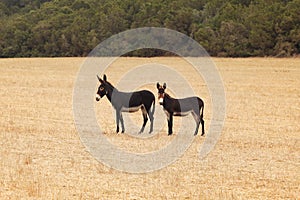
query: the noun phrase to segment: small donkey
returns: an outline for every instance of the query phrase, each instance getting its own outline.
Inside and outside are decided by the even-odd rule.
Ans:
[[[205,135],[204,128],[204,122],[203,117],[204,103],[200,98],[195,96],[193,97],[189,97],[181,99],[177,99],[173,98],[165,92],[166,87],[166,83],[164,83],[162,87],[158,82],[157,84],[158,94],[158,98],[160,105],[162,105],[165,112],[167,116],[168,122],[168,135],[170,135],[174,132],[172,131],[173,121],[173,116],[185,116],[189,114],[191,112],[196,122],[196,129],[193,135],[197,135],[200,123],[201,123],[202,127],[202,132],[201,136]]]

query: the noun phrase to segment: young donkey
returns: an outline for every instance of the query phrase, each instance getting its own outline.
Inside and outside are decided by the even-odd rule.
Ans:
[[[204,128],[204,122],[203,118],[204,102],[198,97],[190,97],[181,99],[177,99],[173,98],[165,92],[166,87],[166,83],[164,83],[162,87],[159,83],[157,83],[158,95],[159,102],[163,107],[168,119],[168,135],[171,135],[172,133],[173,120],[173,116],[185,116],[189,114],[191,112],[196,122],[196,129],[193,135],[197,135],[200,123],[201,123],[202,127],[202,132],[201,136],[205,135]]]
[[[107,81],[106,75],[103,76],[103,81],[97,74],[97,77],[101,84],[98,89],[96,96],[96,101],[99,101],[102,97],[106,95],[109,100],[116,111],[116,119],[117,127],[116,132],[119,133],[119,122],[120,120],[123,134],[125,130],[123,118],[122,116],[122,112],[135,112],[141,109],[142,111],[144,121],[141,129],[139,133],[143,132],[148,119],[147,115],[149,116],[151,124],[150,125],[150,134],[153,130],[153,123],[154,117],[153,117],[155,109],[155,97],[152,92],[145,90],[138,91],[134,92],[122,92],[116,89],[112,84]],[[152,112],[150,109],[152,105]]]

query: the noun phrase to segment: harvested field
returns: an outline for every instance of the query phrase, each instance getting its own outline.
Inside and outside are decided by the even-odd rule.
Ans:
[[[300,172],[299,174],[300,160],[300,58],[213,58],[223,80],[226,97],[226,117],[222,133],[215,147],[203,161],[198,158],[199,150],[205,138],[198,134],[189,148],[176,162],[160,170],[142,174],[131,174],[115,170],[100,163],[87,152],[80,139],[73,120],[72,101],[73,89],[77,73],[85,58],[21,58],[17,59],[0,59],[0,199],[174,199],[299,199]],[[110,105],[106,98],[94,104],[97,117],[107,137],[113,143],[131,152],[146,152],[155,150],[169,143],[177,135],[167,136],[166,121],[163,130],[151,138],[141,139],[115,133],[115,123]],[[161,63],[176,69],[186,77],[190,77],[190,84],[196,89],[197,93],[206,103],[204,119],[208,130],[211,116],[211,106],[209,94],[204,82],[193,82],[193,72],[181,58],[119,58],[106,73],[112,83],[116,82],[130,67],[150,63]],[[129,117],[140,126],[142,121],[140,112]],[[156,86],[146,85],[156,95]],[[174,122],[176,130],[180,121],[177,117]],[[147,124],[144,134],[148,134],[149,124]],[[126,130],[131,131],[130,127],[126,127],[126,118],[125,121]],[[162,109],[157,105],[156,110]]]

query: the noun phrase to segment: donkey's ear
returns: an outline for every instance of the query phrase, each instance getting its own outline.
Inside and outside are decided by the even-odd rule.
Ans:
[[[160,87],[160,85],[158,81],[156,85],[157,87],[158,90]]]
[[[97,74],[97,77],[99,81],[99,82],[103,83],[103,81]]]
[[[166,89],[166,83],[164,83],[163,86],[164,89]]]
[[[104,73],[103,78],[103,79],[106,83],[107,80],[107,77]]]

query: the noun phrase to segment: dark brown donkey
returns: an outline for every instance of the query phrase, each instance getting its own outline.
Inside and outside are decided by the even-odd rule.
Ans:
[[[134,92],[122,92],[116,89],[112,84],[107,81],[106,75],[103,76],[103,81],[97,74],[97,77],[100,83],[96,96],[96,101],[99,101],[102,97],[106,95],[109,100],[116,111],[116,119],[117,127],[116,132],[119,133],[119,122],[120,120],[123,134],[125,130],[124,125],[124,121],[122,116],[122,112],[135,112],[141,109],[142,111],[144,121],[141,129],[139,133],[143,132],[148,119],[147,115],[149,116],[151,124],[150,125],[150,129],[149,133],[153,132],[153,123],[154,117],[153,117],[155,109],[155,97],[151,91],[145,90],[138,91]],[[150,109],[152,105],[152,109]]]
[[[189,114],[190,113],[192,114],[196,122],[196,129],[193,135],[197,135],[200,123],[201,123],[202,127],[202,132],[201,136],[205,135],[204,128],[204,122],[203,117],[204,103],[200,98],[195,96],[193,97],[189,97],[181,99],[177,99],[173,98],[165,92],[166,87],[166,83],[163,84],[163,86],[158,83],[157,82],[158,96],[158,97],[160,105],[162,105],[165,112],[167,116],[168,122],[168,135],[170,135],[174,132],[172,131],[173,121],[173,116],[185,116]]]

